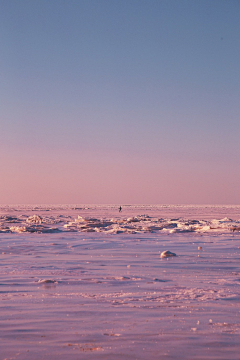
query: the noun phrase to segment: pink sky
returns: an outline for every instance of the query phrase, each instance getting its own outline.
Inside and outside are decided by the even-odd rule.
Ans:
[[[239,204],[239,194],[236,190],[240,181],[239,170],[231,164],[223,168],[219,162],[213,166],[211,162],[199,161],[194,162],[188,161],[169,160],[145,156],[140,159],[138,156],[126,156],[107,154],[103,155],[86,153],[70,153],[58,152],[57,154],[35,153],[20,154],[8,153],[1,165],[2,170],[0,196],[2,204],[32,203],[72,203],[76,204],[109,203],[126,204],[131,203],[139,204],[143,203],[164,204]]]

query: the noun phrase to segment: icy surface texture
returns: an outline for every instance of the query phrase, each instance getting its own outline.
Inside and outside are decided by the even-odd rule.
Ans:
[[[185,360],[225,359],[239,360],[240,346],[240,235],[238,231],[232,231],[227,224],[236,224],[239,217],[239,207],[156,207],[123,207],[123,213],[118,213],[117,206],[75,208],[70,206],[53,207],[2,207],[1,222],[4,229],[8,226],[10,230],[0,233],[0,351],[1,359],[34,360],[50,359],[66,360],[92,359]],[[164,224],[183,223],[188,218],[188,226],[197,226],[196,221],[208,222],[215,218],[220,229],[204,231],[170,232],[180,226],[165,229],[142,230],[162,218]],[[109,232],[108,226],[121,226],[125,230],[117,234]],[[88,228],[99,229],[103,231],[83,232],[80,227],[85,223]],[[160,254],[168,250],[178,256],[160,258]],[[11,231],[10,227],[25,227],[32,231]],[[127,226],[136,226],[134,234],[126,232]],[[63,226],[73,222],[74,232]],[[50,229],[44,234],[42,229]]]

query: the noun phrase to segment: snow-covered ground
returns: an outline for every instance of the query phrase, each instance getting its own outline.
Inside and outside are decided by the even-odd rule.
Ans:
[[[122,213],[118,213],[118,205],[60,205],[56,206],[0,206],[0,213],[0,339],[0,359],[122,359],[224,359],[239,360],[240,346],[239,338],[240,332],[240,206],[212,206],[122,205]],[[178,256],[161,258],[160,254],[167,249]]]

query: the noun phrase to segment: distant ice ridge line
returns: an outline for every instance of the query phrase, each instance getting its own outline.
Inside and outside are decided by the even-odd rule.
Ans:
[[[45,217],[40,215],[34,214],[30,216],[24,215],[16,215],[16,212],[14,216],[10,215],[6,215],[0,216],[0,233],[44,233],[67,232],[71,231],[76,232],[102,232],[108,234],[133,234],[153,232],[163,232],[171,234],[178,233],[214,233],[219,234],[232,233],[236,233],[240,232],[240,220],[233,220],[227,217],[220,219],[207,220],[176,218],[163,218],[151,217],[146,214],[123,218],[115,216],[114,218],[107,218],[83,217],[79,215],[77,218],[67,215],[53,215]]]
[[[93,209],[91,210],[98,209],[115,209],[119,206],[115,204],[34,204],[36,205],[28,204],[23,205],[21,204],[10,205],[4,204],[0,204],[0,210],[11,211],[22,211],[26,210],[33,211],[45,211],[68,210],[84,210]],[[186,208],[193,209],[236,209],[240,210],[240,205],[217,205],[201,204],[203,205],[196,204],[192,204],[188,205],[184,204],[123,204],[123,207],[129,209],[144,209],[148,210],[155,209],[153,210],[162,209],[188,209]]]

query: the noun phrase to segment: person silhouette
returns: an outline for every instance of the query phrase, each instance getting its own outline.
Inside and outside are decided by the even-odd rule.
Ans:
[[[119,210],[120,213],[122,211],[122,207],[120,205]]]

